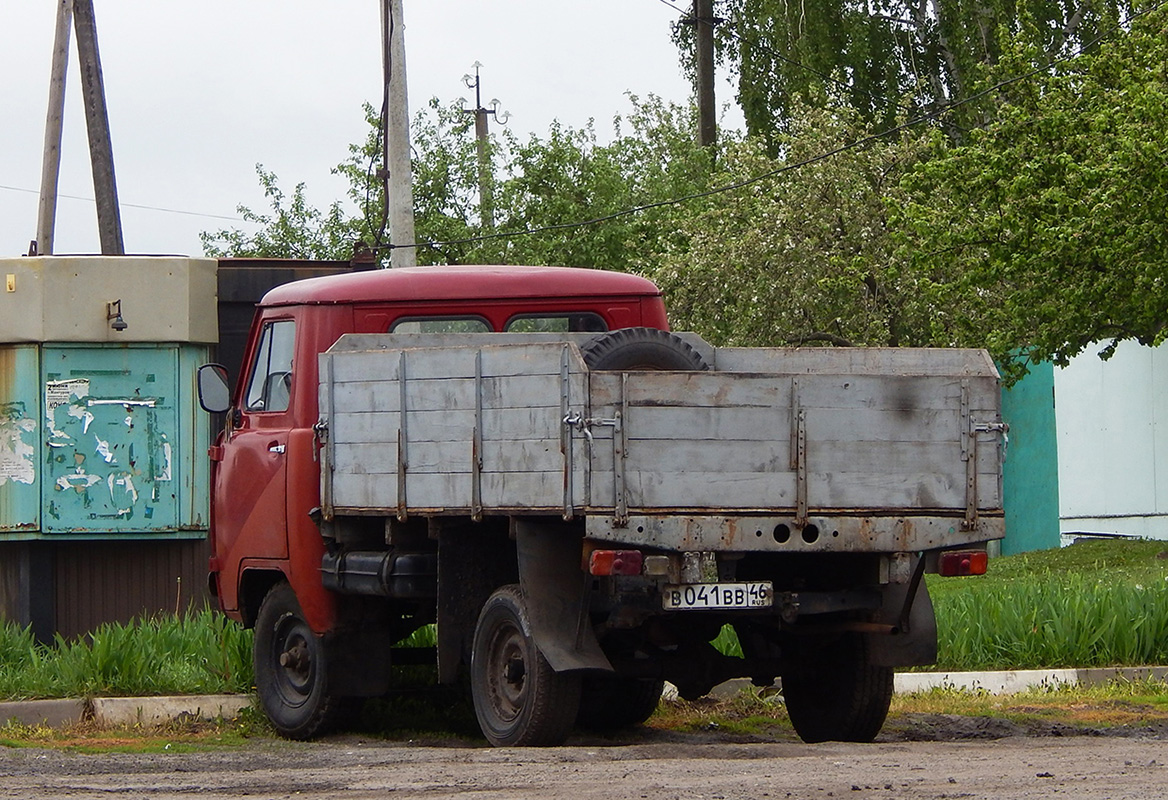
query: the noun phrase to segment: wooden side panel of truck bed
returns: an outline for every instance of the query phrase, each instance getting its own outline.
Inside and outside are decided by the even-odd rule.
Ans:
[[[794,515],[800,519],[826,514],[968,518],[1002,513],[998,375],[983,351],[886,349],[706,349],[716,369],[706,372],[590,372],[573,337],[489,334],[439,337],[394,335],[346,337],[321,358],[320,409],[326,429],[322,482],[326,514],[438,515],[531,514],[623,518],[639,515]]]

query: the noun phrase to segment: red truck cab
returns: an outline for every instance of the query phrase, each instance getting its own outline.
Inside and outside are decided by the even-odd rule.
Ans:
[[[225,428],[212,448],[212,495],[210,584],[224,613],[247,626],[253,625],[264,597],[273,586],[285,580],[293,587],[308,625],[315,634],[325,634],[337,624],[337,595],[324,588],[319,575],[325,544],[311,514],[320,504],[319,442],[314,427],[318,419],[318,356],[346,333],[537,331],[602,331],[628,327],[668,328],[664,303],[655,284],[635,276],[587,269],[503,266],[453,266],[364,271],[297,281],[270,290],[258,306]]]

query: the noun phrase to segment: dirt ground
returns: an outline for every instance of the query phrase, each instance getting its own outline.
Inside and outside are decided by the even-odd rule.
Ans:
[[[565,800],[797,798],[811,800],[834,798],[895,800],[1075,798],[1079,800],[1151,800],[1168,797],[1168,730],[1158,727],[1069,734],[1070,729],[1023,730],[1001,721],[919,715],[869,745],[778,742],[708,733],[685,734],[645,729],[622,740],[573,738],[565,747],[541,749],[492,749],[480,743],[457,740],[442,743],[386,742],[349,734],[306,744],[258,738],[243,747],[188,753],[87,755],[48,749],[0,749],[0,798],[191,798],[370,798],[404,800],[452,797],[479,800],[526,798]]]

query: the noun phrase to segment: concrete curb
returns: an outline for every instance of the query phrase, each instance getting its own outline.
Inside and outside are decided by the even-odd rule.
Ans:
[[[1168,667],[1160,666],[1151,667],[1029,670],[1021,670],[990,672],[905,672],[895,674],[893,690],[897,693],[922,692],[940,688],[947,688],[987,692],[991,694],[1010,694],[1045,685],[1052,686],[1059,684],[1088,686],[1104,684],[1117,680],[1168,680]],[[749,679],[735,679],[716,686],[709,695],[723,700],[732,697],[751,686]],[[677,699],[676,687],[666,683],[665,699]]]
[[[0,725],[14,721],[23,725],[58,727],[89,721],[103,727],[127,725],[158,725],[186,719],[195,720],[234,719],[255,702],[251,694],[124,698],[64,699],[0,702]],[[1034,687],[1059,685],[1098,685],[1117,680],[1168,680],[1168,666],[1147,667],[1000,671],[996,672],[969,672],[899,673],[895,675],[894,690],[898,693],[925,692],[939,687],[1002,694],[1016,693]],[[721,699],[729,698],[752,686],[749,679],[734,679],[714,687],[709,695]],[[664,694],[665,699],[677,699],[677,688],[667,683]]]
[[[11,722],[33,726],[61,727],[90,720],[103,728],[124,725],[158,725],[185,719],[195,720],[234,719],[245,709],[253,704],[253,695],[204,695],[199,696],[146,697],[130,698],[95,698],[91,700],[70,699],[0,702],[0,724]]]
[[[899,693],[927,691],[936,688],[955,688],[999,694],[1016,693],[1033,687],[1052,686],[1059,684],[1088,686],[1104,684],[1118,680],[1132,681],[1149,679],[1168,680],[1168,667],[1141,667],[1137,668],[1104,668],[1006,671],[998,672],[900,673],[895,676],[894,690]]]
[[[42,725],[50,727],[61,727],[81,722],[86,716],[86,702],[79,699],[51,699],[47,700],[17,701],[0,703],[0,724],[12,722],[32,726]]]
[[[93,721],[101,726],[139,725],[156,725],[175,720],[196,720],[233,719],[252,704],[252,697],[248,695],[215,695],[211,696],[181,696],[138,698],[95,698],[91,701]]]

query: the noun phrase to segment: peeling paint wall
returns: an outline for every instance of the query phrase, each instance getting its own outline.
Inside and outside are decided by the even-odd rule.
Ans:
[[[178,525],[178,490],[173,479],[172,446],[178,439],[177,350],[168,346],[93,347],[45,346],[43,361],[46,441],[42,523],[46,532],[144,532],[176,529]]]
[[[34,345],[0,345],[0,533],[25,533],[40,530],[40,490],[39,471],[40,439],[42,434],[39,392],[39,348]]]
[[[195,366],[210,359],[205,346],[170,343],[91,344],[54,343],[50,344],[0,344],[0,539],[95,537],[160,534],[188,538],[205,534],[209,505],[208,464],[209,420],[197,405]]]
[[[10,481],[30,485],[35,481],[35,433],[37,428],[36,421],[27,416],[28,411],[23,403],[6,403],[0,406],[0,486]]]

